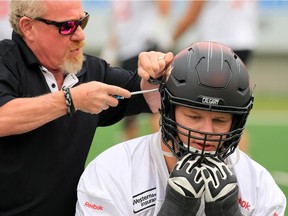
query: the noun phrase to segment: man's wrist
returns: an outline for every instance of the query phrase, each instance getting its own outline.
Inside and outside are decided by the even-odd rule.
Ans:
[[[76,112],[73,102],[70,90],[70,88],[66,88],[64,85],[62,88],[62,90],[64,93],[65,100],[67,109],[67,115],[70,116],[71,116]]]

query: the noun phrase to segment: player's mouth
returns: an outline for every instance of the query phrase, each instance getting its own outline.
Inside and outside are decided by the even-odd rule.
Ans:
[[[205,146],[203,142],[201,142],[194,141],[190,143],[190,148],[192,147],[201,151],[202,151],[202,150],[206,152],[206,151],[208,152],[215,151],[216,149],[215,145],[207,143],[206,141]],[[186,146],[188,145],[186,144],[185,144]]]

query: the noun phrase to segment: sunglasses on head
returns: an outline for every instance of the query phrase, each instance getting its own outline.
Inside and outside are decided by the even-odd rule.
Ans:
[[[71,20],[60,22],[49,20],[42,18],[38,17],[34,18],[30,18],[42,22],[48,25],[53,25],[59,28],[59,34],[64,35],[70,35],[74,33],[79,25],[80,25],[83,31],[88,22],[90,15],[88,12],[84,12],[85,14],[85,16],[79,20]],[[27,17],[29,18],[30,17],[26,16]]]

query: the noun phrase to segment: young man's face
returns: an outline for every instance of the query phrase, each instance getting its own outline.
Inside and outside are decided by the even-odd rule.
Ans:
[[[206,111],[188,108],[181,106],[177,106],[175,110],[175,114],[176,122],[181,125],[188,128],[194,130],[190,134],[191,138],[189,143],[187,135],[189,134],[189,131],[187,129],[177,126],[177,128],[180,132],[178,134],[181,141],[185,144],[190,144],[190,146],[200,150],[209,151],[215,151],[219,143],[220,136],[214,135],[215,133],[220,134],[229,132],[232,124],[232,114],[226,113]],[[207,133],[212,133],[206,136],[204,134],[198,133],[196,131]],[[204,145],[204,138],[206,138],[205,149],[203,149]],[[212,138],[218,141],[211,141]],[[224,136],[222,139],[226,138]],[[198,137],[196,138],[192,137]]]

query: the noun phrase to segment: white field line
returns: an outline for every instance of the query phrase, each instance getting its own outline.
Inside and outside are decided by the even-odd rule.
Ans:
[[[288,110],[278,111],[254,111],[252,110],[248,118],[247,125],[287,125],[288,127]]]
[[[286,172],[279,171],[275,171],[271,173],[274,179],[278,185],[284,186],[288,187],[288,173]]]

